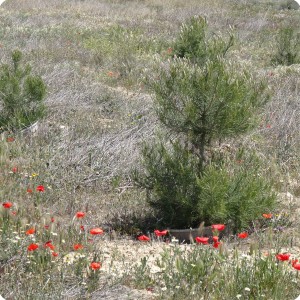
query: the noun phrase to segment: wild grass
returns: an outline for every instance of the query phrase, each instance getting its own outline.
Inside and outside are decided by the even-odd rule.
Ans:
[[[153,292],[157,295],[159,299],[274,299],[282,299],[287,298],[292,299],[298,295],[299,291],[297,285],[297,274],[288,263],[278,261],[273,253],[256,251],[252,253],[246,253],[240,254],[235,248],[229,251],[210,249],[206,246],[193,245],[188,249],[177,246],[171,249],[166,249],[157,260],[155,267],[148,267],[146,259],[142,260],[140,264],[135,270],[133,277],[137,285],[143,288],[153,288]]]
[[[300,188],[298,169],[299,165],[299,65],[273,66],[270,59],[277,52],[276,37],[280,29],[291,25],[298,29],[300,24],[299,11],[286,9],[263,1],[206,0],[146,1],[76,1],[7,0],[0,8],[0,64],[7,63],[13,49],[21,50],[25,59],[32,67],[34,73],[41,76],[47,85],[47,115],[40,120],[38,130],[33,134],[13,134],[9,132],[2,134],[0,144],[0,161],[1,203],[9,201],[14,205],[8,210],[1,206],[0,294],[6,299],[96,299],[98,294],[107,299],[120,290],[110,287],[121,284],[141,289],[133,298],[190,299],[294,299],[299,293],[299,280],[297,271],[287,262],[277,262],[275,254],[281,252],[291,252],[293,258],[298,258],[299,237],[297,232]],[[271,223],[264,220],[254,220],[249,232],[251,245],[232,236],[219,251],[205,245],[168,245],[155,240],[147,244],[131,240],[153,224],[152,212],[145,201],[145,193],[133,187],[131,171],[134,166],[140,167],[140,150],[144,141],[151,141],[155,133],[162,130],[153,109],[152,97],[144,87],[143,76],[151,71],[155,59],[168,59],[168,49],[172,45],[182,23],[195,15],[205,16],[210,28],[221,36],[230,30],[234,32],[238,40],[229,59],[240,61],[241,68],[247,68],[257,80],[266,79],[272,96],[268,105],[261,113],[261,126],[240,140],[228,139],[229,150],[240,144],[255,151],[263,162],[264,173],[275,181],[274,189],[278,194],[278,208],[273,214],[288,213],[287,217],[273,218]],[[100,237],[91,237],[89,229],[101,226],[106,233]],[[51,240],[60,256],[54,258],[44,244]],[[81,220],[73,219],[77,211],[83,211],[87,214],[82,222],[86,230],[80,231]],[[39,244],[37,252],[28,253],[27,246],[35,242]],[[92,261],[101,262],[102,266],[99,271],[89,268]],[[33,227],[37,233],[29,237],[24,232]],[[72,248],[80,242],[85,248],[77,252]],[[36,192],[37,185],[45,186],[45,192]],[[68,264],[66,255],[72,256],[72,264]],[[264,251],[272,253],[265,258]]]

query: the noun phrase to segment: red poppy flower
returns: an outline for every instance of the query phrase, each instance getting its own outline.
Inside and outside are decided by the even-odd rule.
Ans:
[[[13,167],[12,170],[13,173],[17,173],[18,169],[17,167]]]
[[[44,192],[45,190],[44,186],[42,185],[38,185],[40,186],[37,186],[36,190],[39,192]]]
[[[4,202],[2,205],[3,207],[7,209],[11,207],[13,204],[10,202]]]
[[[30,244],[27,248],[28,251],[34,251],[39,248],[38,244],[32,243],[34,244]]]
[[[244,239],[248,237],[248,233],[246,232],[242,232],[238,234],[238,236],[240,239]]]
[[[45,230],[46,229],[49,229],[50,226],[48,225],[44,225]]]
[[[100,228],[94,228],[90,230],[90,234],[95,235],[103,234],[105,232]]]
[[[83,232],[85,229],[83,225],[81,225],[80,228]]]
[[[57,257],[59,254],[58,253],[53,251],[52,253],[51,253],[53,257]]]
[[[214,242],[213,245],[214,248],[218,248],[221,243],[217,241],[218,242]]]
[[[32,193],[34,191],[32,189],[28,188],[27,189],[27,193]]]
[[[205,244],[209,244],[208,243],[209,238],[207,237],[196,237],[195,239],[197,243],[203,244],[207,245]]]
[[[81,212],[77,212],[76,214],[76,218],[81,218],[85,217],[85,213],[80,211]]]
[[[53,224],[55,220],[54,217],[50,217],[52,218],[50,219]]]
[[[212,230],[215,231],[213,230],[223,231],[225,229],[225,225],[223,224],[214,224],[212,225],[211,226]]]
[[[94,269],[92,270],[97,270],[101,268],[101,264],[97,262],[93,262],[90,264],[90,268]]]
[[[15,139],[12,137],[8,137],[7,140],[7,142],[13,142]]]
[[[30,235],[35,233],[35,229],[33,228],[28,229],[25,233],[27,234],[25,235]]]
[[[213,236],[213,242],[215,243],[219,241],[219,237],[217,236]]]
[[[158,231],[160,230],[154,230],[154,232],[157,237],[162,236],[163,236],[167,235],[168,231],[169,230]]]
[[[45,248],[51,248],[49,249],[54,250],[55,248],[53,244],[52,245],[52,241],[47,241],[44,245]]]
[[[273,218],[271,217],[274,216],[270,213],[266,214],[262,214],[263,217],[267,219]]]
[[[294,269],[298,270],[299,272],[300,268],[300,263],[296,263],[292,265]]]
[[[83,249],[85,247],[81,244],[75,244],[73,247],[74,251],[75,250]]]
[[[295,260],[291,260],[291,262],[292,266],[297,263],[298,263],[298,259],[293,259]]]
[[[290,254],[288,253],[284,253],[282,254],[278,254],[277,253],[276,258],[281,261],[285,261],[289,260],[290,256]]]
[[[144,242],[149,241],[150,241],[150,238],[145,235],[142,235],[138,237],[138,240],[141,241],[146,241]]]

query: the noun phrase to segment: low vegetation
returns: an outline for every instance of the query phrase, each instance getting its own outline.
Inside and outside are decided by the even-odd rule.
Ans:
[[[285,28],[281,28],[276,39],[277,43],[277,52],[272,59],[272,63],[275,65],[285,65],[289,66],[295,64],[299,64],[300,62],[299,50],[300,40],[299,33],[298,33],[291,27],[287,27]]]
[[[121,299],[177,299],[295,299],[299,294],[299,243],[298,222],[300,188],[299,179],[299,67],[297,30],[299,23],[299,11],[261,0],[253,3],[232,0],[194,1],[62,1],[22,1],[8,0],[0,7],[0,120],[1,124],[0,155],[1,204],[0,213],[0,295],[7,299]],[[199,228],[199,235],[188,244],[174,238],[171,231],[175,229]],[[38,122],[35,131],[23,130]]]
[[[6,131],[20,129],[27,127],[39,119],[44,116],[45,107],[43,103],[46,92],[46,88],[42,79],[38,76],[33,76],[30,74],[31,70],[30,66],[21,67],[20,65],[22,57],[22,53],[18,50],[12,51],[12,60],[11,65],[2,64],[0,71],[0,102],[2,108],[0,118],[0,124],[2,131]]]

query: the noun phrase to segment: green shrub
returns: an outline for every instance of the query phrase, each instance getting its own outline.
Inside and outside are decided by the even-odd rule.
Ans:
[[[156,211],[162,223],[166,226],[178,228],[194,226],[205,220],[206,224],[217,222],[231,222],[234,230],[238,230],[246,226],[261,213],[269,209],[274,201],[274,197],[269,186],[264,178],[258,176],[257,163],[249,164],[247,168],[236,169],[233,165],[226,162],[226,155],[220,153],[219,157],[210,155],[214,152],[214,146],[229,137],[237,137],[255,127],[256,121],[259,111],[268,99],[264,84],[254,82],[246,72],[240,74],[219,55],[219,47],[215,48],[215,56],[203,49],[204,64],[199,65],[197,57],[198,52],[194,52],[193,47],[190,53],[197,55],[191,59],[177,57],[159,65],[147,83],[155,95],[155,108],[159,119],[165,127],[172,138],[167,138],[165,143],[161,141],[157,145],[145,147],[143,153],[145,171],[135,174],[135,181],[148,192],[148,201]],[[197,19],[192,19],[192,23],[184,27],[192,35],[198,33],[205,23],[196,23]]]
[[[186,23],[181,26],[181,29],[178,37],[175,41],[174,47],[174,55],[181,58],[185,57],[189,59],[193,62],[203,66],[207,61],[216,59],[219,57],[224,57],[227,52],[233,45],[233,41],[234,39],[232,33],[229,37],[228,41],[226,41],[214,34],[209,35],[207,23],[205,19],[199,16],[197,16],[192,18]]]
[[[148,146],[144,147],[143,153],[145,173],[135,173],[135,181],[141,186],[148,190],[148,200],[152,207],[154,207],[162,224],[166,226],[171,226],[180,228],[194,226],[195,220],[199,221],[196,215],[197,206],[200,190],[197,184],[197,159],[190,152],[186,150],[177,142],[171,146],[171,151],[165,147],[162,142],[152,147]]]
[[[1,105],[0,118],[0,127],[4,130],[10,129],[12,130],[25,128],[39,119],[44,116],[45,108],[43,101],[46,93],[46,87],[41,77],[31,75],[31,69],[29,65],[22,67],[21,64],[22,54],[19,50],[12,51],[12,65],[3,64],[0,68],[0,101]]]
[[[272,191],[270,183],[259,172],[260,161],[253,155],[244,159],[242,164],[238,164],[235,159],[229,162],[223,161],[207,164],[200,175],[198,168],[199,159],[176,141],[167,148],[162,142],[151,147],[145,145],[143,153],[145,172],[135,173],[135,181],[142,187],[148,189],[148,201],[155,210],[161,226],[169,226],[175,228],[186,228],[198,226],[203,220],[206,224],[219,223],[229,223],[233,232],[247,227],[255,219],[261,216],[262,212],[269,211],[274,203],[275,195]]]
[[[198,179],[197,184],[201,188],[201,192],[197,206],[197,217],[201,220],[207,223],[228,223],[232,226],[231,231],[236,232],[244,228],[248,227],[252,220],[259,218],[263,212],[270,210],[274,203],[275,195],[272,191],[270,183],[259,172],[260,161],[251,155],[250,159],[241,165],[232,163],[228,164],[212,164],[206,167],[203,175]]]
[[[276,66],[277,65],[286,65],[288,66],[294,64],[300,63],[300,35],[295,32],[293,28],[287,27],[288,28],[283,28],[280,30],[276,39],[277,45],[277,51],[271,61],[272,64]]]

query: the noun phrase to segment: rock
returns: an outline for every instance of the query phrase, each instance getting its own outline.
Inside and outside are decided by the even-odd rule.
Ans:
[[[191,243],[195,242],[195,239],[197,236],[202,237],[213,237],[213,232],[210,226],[205,227],[203,226],[198,227],[200,228],[190,229],[170,229],[169,232],[171,236],[176,238],[180,243]],[[229,226],[226,226],[225,230],[219,232],[219,236],[220,240],[223,236],[231,234],[230,233]]]

